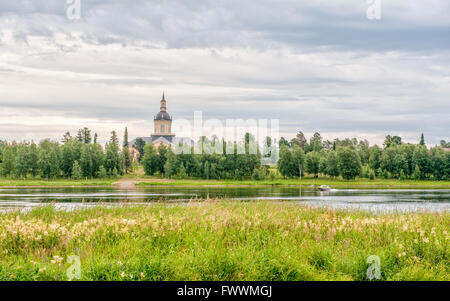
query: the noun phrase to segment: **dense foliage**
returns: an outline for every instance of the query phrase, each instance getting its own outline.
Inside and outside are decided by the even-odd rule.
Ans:
[[[168,148],[161,144],[156,148],[151,144],[147,144],[144,148],[144,154],[142,160],[142,164],[147,175],[159,174],[169,178],[183,178],[190,177],[208,179],[239,179],[252,178],[256,180],[265,178],[268,172],[267,169],[261,166],[261,157],[258,150],[254,155],[250,149],[251,145],[250,140],[254,139],[247,133],[245,141],[242,145],[235,143],[229,143],[217,140],[209,141],[203,136],[197,144],[197,152],[192,146],[188,153],[175,154],[172,148]],[[221,151],[215,152],[207,151],[206,147],[207,145]],[[234,151],[225,152],[230,145]],[[199,151],[198,145],[202,145],[201,152]],[[242,152],[237,151],[242,146]]]
[[[450,151],[446,150],[447,143],[442,139],[441,145],[428,149],[424,144],[423,133],[418,145],[403,143],[401,137],[387,135],[382,149],[376,145],[370,147],[368,141],[359,141],[355,139],[334,140],[333,142],[323,140],[319,133],[315,133],[309,144],[301,131],[296,137],[289,142],[282,137],[279,142],[280,148],[278,167],[281,174],[286,177],[299,177],[299,169],[315,176],[321,174],[333,177],[342,176],[343,179],[353,179],[357,177],[372,178],[378,177],[387,179],[391,178],[406,179],[424,179],[437,180],[450,179]]]
[[[195,146],[181,146],[186,150],[182,153],[161,144],[157,147],[138,138],[132,146],[128,143],[128,132],[126,128],[121,148],[116,131],[112,132],[109,142],[103,147],[97,143],[97,133],[92,140],[90,129],[82,128],[74,139],[68,131],[64,136],[61,143],[44,140],[38,145],[34,143],[0,142],[0,176],[14,178],[40,177],[44,179],[63,177],[74,179],[113,177],[131,172],[137,163],[133,161],[130,151],[131,146],[139,152],[137,159],[142,165],[146,174],[162,176],[169,178],[232,179],[238,180],[247,179],[262,180],[275,177],[277,173],[266,166],[262,166],[262,153],[253,136],[247,132],[242,142],[225,142],[214,137],[210,140],[202,136]],[[403,142],[401,137],[387,135],[382,148],[376,145],[370,146],[367,140],[359,141],[355,138],[342,140],[324,141],[319,133],[315,133],[308,142],[301,131],[291,142],[282,137],[279,142],[278,171],[284,178],[297,178],[307,173],[315,177],[322,175],[333,177],[341,177],[346,180],[362,177],[370,179],[381,178],[387,179],[446,180],[450,179],[450,152],[447,147],[448,143],[442,140],[439,146],[428,149],[425,144],[423,134],[418,145]],[[272,145],[272,139],[267,136],[268,145]]]
[[[127,172],[131,170],[131,160],[128,147],[119,148],[119,141],[116,132],[113,130],[110,141],[103,147],[97,143],[97,135],[94,136],[94,141],[92,141],[89,129],[85,128],[78,131],[78,135],[74,138],[68,132],[64,135],[61,143],[44,140],[38,145],[33,142],[27,142],[19,143],[15,142],[9,143],[4,142],[0,143],[0,175],[4,177],[15,178],[40,177],[46,179],[61,177],[65,177],[77,180],[83,178],[104,178],[110,176],[116,176]]]

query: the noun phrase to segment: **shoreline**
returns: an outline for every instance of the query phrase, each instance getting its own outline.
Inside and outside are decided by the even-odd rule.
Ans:
[[[0,179],[0,188],[16,189],[25,188],[95,188],[107,187],[121,189],[137,189],[171,187],[182,188],[180,187],[221,188],[259,188],[263,187],[310,188],[314,189],[321,185],[328,185],[332,188],[339,189],[450,189],[450,181],[423,181],[401,180],[386,180],[382,179],[372,180],[363,180],[349,181],[326,179],[321,178],[317,179],[306,179],[301,181],[288,179],[270,181],[236,180],[210,180],[188,179],[177,179],[173,180],[165,179],[137,178],[122,178],[118,179],[109,179],[103,180],[99,179],[78,181],[62,180],[51,181],[37,180],[6,180]]]

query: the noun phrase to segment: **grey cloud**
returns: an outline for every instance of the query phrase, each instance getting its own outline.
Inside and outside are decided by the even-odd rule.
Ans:
[[[82,0],[82,20],[73,22],[66,19],[66,1],[0,1],[0,55],[5,54],[0,62],[0,109],[25,110],[36,109],[39,116],[56,115],[71,118],[91,118],[103,121],[152,123],[152,118],[158,109],[159,94],[164,88],[169,96],[169,112],[178,118],[191,118],[194,110],[202,110],[208,118],[280,118],[282,129],[294,133],[299,130],[335,133],[361,131],[367,134],[397,132],[413,137],[423,130],[429,140],[438,143],[440,139],[449,140],[448,114],[450,110],[449,89],[450,39],[450,3],[444,0],[430,2],[382,1],[382,20],[370,21],[365,18],[366,1],[272,1],[268,0],[252,1],[158,1]],[[4,126],[0,125],[0,134],[20,137],[34,130],[28,126]],[[52,133],[60,134],[65,128],[56,124]],[[49,136],[51,129],[42,129],[42,133]]]
[[[450,11],[450,4],[445,0],[419,4],[423,14],[414,11],[406,1],[382,1],[382,19],[378,21],[371,21],[366,18],[367,4],[363,1],[276,1],[270,0],[248,1],[143,1],[107,1],[81,0],[82,10],[82,21],[70,22],[65,18],[66,6],[65,1],[41,1],[8,1],[0,3],[0,15],[20,16],[26,32],[39,35],[51,35],[55,28],[67,32],[82,30],[86,35],[87,40],[94,40],[101,43],[132,43],[137,40],[148,40],[154,42],[162,42],[173,48],[198,47],[247,47],[274,48],[285,45],[298,49],[314,51],[322,47],[352,50],[405,50],[426,51],[449,48],[450,39],[442,38],[450,34],[450,22],[448,18]],[[426,14],[427,10],[437,11],[433,14]]]

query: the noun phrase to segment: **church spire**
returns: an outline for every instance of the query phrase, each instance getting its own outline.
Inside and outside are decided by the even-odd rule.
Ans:
[[[166,103],[164,91],[163,92],[162,98],[161,100],[161,104],[160,111],[166,111]]]

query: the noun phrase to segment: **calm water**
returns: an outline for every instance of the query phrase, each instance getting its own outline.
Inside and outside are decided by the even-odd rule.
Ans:
[[[28,209],[45,204],[51,203],[58,208],[68,209],[101,205],[117,205],[150,204],[160,201],[164,201],[168,203],[185,203],[191,199],[204,198],[226,197],[231,199],[248,200],[278,200],[298,203],[300,205],[308,205],[327,206],[335,208],[354,208],[380,212],[395,211],[450,211],[450,189],[422,190],[413,190],[377,189],[373,190],[351,189],[333,190],[329,192],[320,192],[309,189],[270,187],[197,188],[175,187],[162,187],[142,188],[131,190],[121,190],[107,187],[107,188],[0,188],[0,211],[5,211],[13,209]]]

